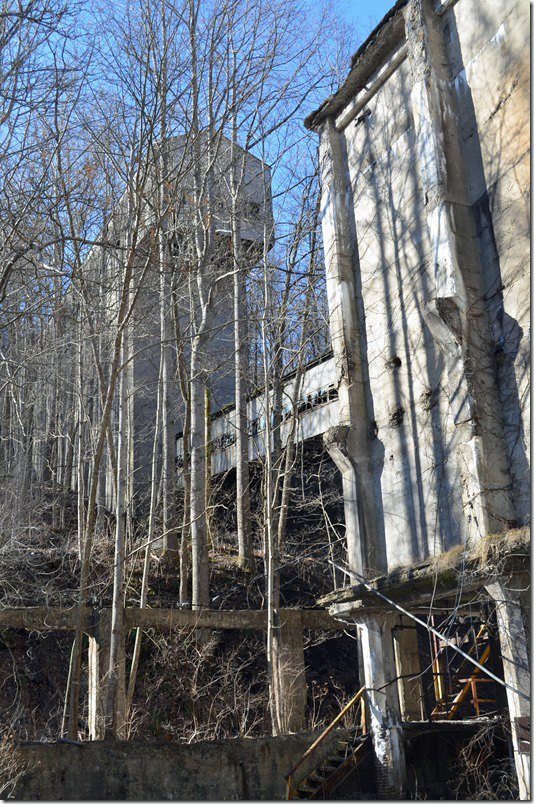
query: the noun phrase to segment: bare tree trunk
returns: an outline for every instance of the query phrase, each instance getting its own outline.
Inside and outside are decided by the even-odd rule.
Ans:
[[[241,263],[241,244],[240,225],[236,208],[237,200],[234,194],[232,201],[232,226],[234,270],[233,282],[234,296],[234,342],[236,445],[236,504],[238,551],[238,564],[244,569],[250,569],[252,562],[252,537],[250,504],[248,442],[247,394],[245,360],[246,360],[245,323],[243,296],[244,273]]]
[[[191,478],[190,473],[190,422],[191,416],[190,393],[184,354],[184,344],[179,321],[179,310],[176,286],[173,283],[172,294],[172,304],[175,336],[175,345],[177,357],[177,369],[181,395],[184,408],[182,438],[182,451],[183,509],[179,561],[180,567],[180,581],[179,600],[182,605],[189,601],[189,579],[191,563],[190,550],[190,524],[191,520],[190,501]]]
[[[160,231],[159,238],[160,272],[160,333],[161,341],[160,352],[162,395],[161,428],[162,454],[161,458],[162,474],[162,510],[163,550],[165,554],[170,551],[173,556],[178,549],[178,542],[175,523],[174,444],[174,431],[171,400],[172,379],[171,362],[171,339],[169,328],[170,290],[167,275],[169,267],[169,261],[167,257],[167,239],[164,231]]]
[[[167,48],[167,18],[164,0],[161,0],[160,10],[161,36],[161,60],[159,65],[154,48],[154,72],[160,71],[161,79],[158,94],[160,103],[159,126],[160,149],[158,162],[160,170],[157,192],[159,205],[159,232],[158,237],[160,281],[160,350],[162,394],[161,426],[162,446],[162,508],[163,550],[164,554],[171,552],[171,558],[175,557],[178,546],[175,517],[174,428],[171,397],[172,389],[172,348],[169,323],[171,298],[169,277],[171,265],[169,255],[168,232],[169,208],[172,200],[169,196],[168,187],[169,183],[167,129],[167,103],[168,81]]]
[[[205,376],[200,367],[199,351],[201,350],[201,341],[198,335],[192,347],[190,392],[191,402],[191,497],[190,501],[191,521],[192,569],[192,609],[199,609],[210,604],[209,583],[209,567],[205,504],[206,488],[205,446],[204,442],[205,422],[205,403],[204,396]]]
[[[117,467],[116,528],[110,649],[106,705],[106,735],[120,736],[124,723],[124,667],[125,663],[124,610],[124,578],[125,540],[127,513],[128,453],[128,376],[125,370],[129,351],[127,327],[125,328],[122,344],[122,367],[119,386],[119,405]]]
[[[205,409],[204,390],[206,382],[206,334],[210,320],[212,295],[207,276],[211,263],[214,247],[214,225],[211,213],[211,175],[213,168],[213,131],[211,110],[208,111],[209,123],[205,155],[200,153],[201,143],[198,107],[200,98],[197,56],[197,22],[199,9],[194,0],[189,0],[189,37],[191,56],[191,74],[192,110],[194,206],[194,248],[196,256],[194,275],[196,282],[196,294],[191,293],[191,299],[198,295],[199,312],[192,315],[195,333],[192,338],[190,369],[191,449],[191,491],[190,496],[192,564],[192,608],[197,609],[210,604],[209,579],[209,560],[206,521],[206,466],[205,443]],[[211,81],[213,66],[210,62],[207,82]],[[205,175],[201,175],[202,164],[206,165]],[[209,85],[207,95],[211,98]]]
[[[230,92],[232,103],[231,162],[230,175],[232,247],[233,267],[234,343],[235,404],[236,432],[235,456],[236,460],[236,510],[238,549],[238,565],[244,569],[251,569],[253,561],[252,546],[252,530],[250,500],[250,474],[249,470],[246,363],[247,358],[246,339],[246,328],[244,296],[245,270],[241,231],[241,215],[244,209],[239,207],[239,200],[244,187],[244,156],[238,147],[238,124],[237,115],[240,102],[237,69],[237,50],[230,46],[229,55]]]
[[[206,381],[204,388],[204,445],[205,457],[204,461],[205,469],[205,499],[204,504],[206,515],[206,536],[208,544],[211,549],[215,547],[212,529],[211,502],[211,488],[212,484],[211,475],[211,404],[209,387]]]
[[[282,487],[280,501],[277,538],[278,550],[282,553],[284,544],[289,505],[289,500],[295,452],[295,438],[298,425],[298,403],[305,370],[305,347],[308,334],[308,325],[313,302],[313,295],[315,286],[317,262],[317,229],[319,224],[320,206],[320,191],[318,191],[312,217],[309,224],[310,246],[306,288],[301,318],[301,326],[297,356],[297,366],[293,381],[293,391],[291,400],[292,416],[285,446]],[[298,245],[305,234],[299,221],[295,235],[295,246],[292,251],[296,255]],[[308,188],[303,201],[305,203],[313,186],[313,182]],[[304,208],[301,212],[301,219],[304,219]]]
[[[278,667],[279,646],[277,636],[279,631],[278,624],[279,592],[278,565],[275,518],[275,499],[273,455],[273,435],[270,392],[267,331],[269,303],[269,280],[266,248],[264,246],[264,308],[261,327],[262,333],[266,425],[265,437],[264,500],[264,524],[265,542],[264,555],[267,593],[267,617],[266,650],[270,710],[273,736],[282,733],[283,728]]]
[[[83,374],[83,338],[80,324],[78,335],[77,354],[76,368],[77,367],[76,381],[77,387],[77,409],[78,413],[77,432],[77,507],[78,529],[78,554],[81,561],[83,546],[84,501],[84,469],[83,456],[84,442],[83,438],[84,428]]]

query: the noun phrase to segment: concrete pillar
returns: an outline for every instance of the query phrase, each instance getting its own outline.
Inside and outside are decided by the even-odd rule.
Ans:
[[[334,428],[325,435],[325,445],[342,475],[345,500],[345,515],[348,544],[348,561],[355,570],[360,572],[368,567],[378,572],[385,571],[385,552],[378,533],[374,480],[371,457],[370,434],[372,416],[365,342],[365,328],[361,289],[359,285],[359,261],[353,211],[352,191],[348,172],[344,138],[335,128],[333,121],[328,119],[321,128],[319,152],[322,182],[322,222],[331,338],[334,355],[339,402],[339,427]]]
[[[298,732],[303,730],[305,726],[306,694],[306,682],[302,630],[300,610],[285,610],[280,613],[281,667],[280,675],[282,698],[284,702],[286,727],[289,732]]]
[[[493,599],[496,610],[502,661],[505,681],[511,687],[522,692],[527,696],[530,694],[530,667],[528,651],[528,642],[523,621],[519,597],[513,590],[519,587],[513,576],[505,581],[500,580],[487,585],[486,589]],[[520,800],[530,800],[530,752],[521,745],[520,722],[525,717],[530,727],[530,702],[507,687],[508,706],[512,732],[512,740],[515,764],[517,774]]]
[[[514,519],[508,458],[503,438],[501,410],[496,379],[496,368],[484,294],[484,288],[473,217],[465,181],[466,170],[459,133],[457,110],[447,71],[448,60],[443,40],[442,21],[432,8],[431,0],[410,0],[404,11],[408,56],[412,74],[411,98],[428,229],[432,253],[433,297],[427,307],[425,319],[443,354],[448,373],[451,414],[456,430],[457,455],[461,470],[461,485],[466,521],[466,539],[476,539],[490,532],[498,532]]]
[[[398,690],[400,713],[402,721],[417,721],[424,720],[424,705],[419,652],[416,626],[393,626],[392,631],[396,671],[398,678]]]
[[[398,620],[397,615],[384,615],[379,619],[358,624],[361,641],[365,683],[368,691],[369,725],[372,737],[375,756],[377,783],[379,798],[390,799],[403,799],[406,785],[406,766],[400,714],[392,631],[392,627]]]
[[[323,439],[326,449],[340,472],[342,477],[343,498],[344,502],[345,530],[347,550],[347,562],[350,569],[360,574],[364,573],[366,564],[365,557],[365,547],[360,528],[360,519],[358,511],[358,495],[357,491],[358,483],[356,468],[347,448],[346,439],[348,432],[348,427],[330,428],[324,435]]]

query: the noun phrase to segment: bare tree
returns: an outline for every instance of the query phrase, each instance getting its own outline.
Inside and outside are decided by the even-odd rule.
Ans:
[[[67,2],[60,0],[5,0],[0,11],[0,163],[2,167],[0,185],[0,196],[2,204],[2,224],[0,228],[0,244],[2,251],[2,264],[0,270],[0,300],[4,300],[9,280],[16,265],[30,255],[43,232],[42,220],[35,230],[36,219],[33,215],[40,200],[49,165],[41,163],[39,172],[33,172],[39,163],[38,156],[43,143],[35,137],[35,120],[48,109],[58,85],[58,74],[54,60],[54,53],[64,47],[66,37],[71,33],[72,16]],[[30,234],[29,219],[33,224]]]
[[[78,737],[84,612],[91,599],[95,544],[100,540],[110,549],[109,533],[100,525],[114,516],[114,566],[111,637],[106,696],[108,733],[123,736],[127,707],[131,705],[141,646],[141,631],[137,632],[128,693],[125,689],[125,561],[141,516],[148,510],[148,529],[135,549],[145,549],[140,603],[147,606],[149,563],[154,547],[176,557],[178,526],[175,506],[174,435],[176,419],[182,422],[184,503],[180,550],[180,601],[187,602],[190,569],[193,608],[210,606],[208,516],[210,444],[206,397],[221,405],[224,374],[235,376],[237,479],[236,502],[239,564],[250,568],[254,535],[250,513],[248,451],[249,346],[255,334],[248,297],[255,283],[264,281],[263,368],[268,407],[268,480],[265,513],[270,621],[268,648],[271,666],[277,667],[277,572],[283,547],[296,435],[299,388],[312,322],[317,271],[313,185],[295,117],[325,77],[315,61],[322,38],[318,27],[305,42],[290,0],[278,0],[269,7],[233,0],[214,6],[198,0],[146,0],[96,11],[95,44],[83,51],[59,47],[69,18],[66,6],[43,0],[26,4],[6,3],[0,15],[4,93],[0,138],[2,224],[0,230],[2,325],[0,348],[1,466],[20,502],[12,521],[22,520],[22,506],[34,487],[54,487],[54,523],[64,522],[68,495],[76,493],[79,562],[78,623],[74,638],[68,696],[69,737]],[[290,405],[295,413],[282,440],[283,373],[291,365],[297,373]],[[295,201],[274,242],[269,161],[276,168],[274,207],[279,219],[285,196]],[[152,420],[141,422],[138,403],[157,395]],[[272,719],[284,730],[283,702],[277,701]]]

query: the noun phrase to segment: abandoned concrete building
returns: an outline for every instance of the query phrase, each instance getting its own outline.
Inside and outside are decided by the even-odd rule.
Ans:
[[[406,790],[406,751],[417,722],[458,720],[487,719],[487,712],[508,710],[520,798],[529,798],[529,757],[525,733],[529,715],[529,561],[514,555],[514,538],[522,542],[530,511],[528,448],[529,436],[529,47],[527,6],[521,3],[400,0],[353,57],[351,71],[342,87],[305,121],[319,135],[322,184],[322,218],[333,356],[306,370],[298,408],[298,439],[306,440],[323,433],[326,446],[342,476],[350,586],[321,600],[335,618],[358,626],[361,683],[371,696],[370,717],[381,794],[397,796]],[[227,471],[235,464],[232,408],[212,419],[212,473]],[[249,400],[249,458],[253,461],[264,453],[265,405],[262,394]],[[420,681],[426,663],[432,667],[434,696],[429,700]],[[499,687],[480,665],[497,672],[506,685]],[[423,646],[421,617],[430,627]],[[471,667],[465,653],[482,661]]]
[[[183,135],[170,138],[163,150],[169,197],[165,223],[171,259],[180,264],[180,281],[175,288],[166,287],[166,326],[172,329],[170,297],[175,293],[178,320],[186,359],[200,314],[198,294],[188,277],[188,265],[194,240],[195,158],[205,173],[209,162],[213,160],[211,196],[213,236],[217,253],[215,276],[208,278],[214,289],[210,312],[209,331],[204,343],[202,358],[212,410],[216,411],[234,401],[235,385],[230,367],[234,349],[234,336],[232,312],[232,275],[228,263],[232,233],[232,197],[229,177],[231,164],[240,175],[236,205],[241,242],[249,263],[263,250],[264,230],[272,237],[272,208],[269,167],[219,133],[210,142],[202,132],[195,138]],[[142,192],[142,202],[136,213],[139,217],[132,283],[137,297],[132,318],[132,340],[127,371],[131,388],[129,449],[128,463],[129,485],[128,498],[134,506],[145,496],[150,479],[151,455],[156,415],[161,334],[159,257],[154,243],[159,225],[155,211],[162,202],[158,198],[161,185],[159,159],[156,153]],[[110,330],[120,299],[120,278],[117,273],[117,264],[127,251],[134,206],[126,192],[113,211],[100,239],[114,247],[95,245],[83,263],[86,285],[105,288],[105,311],[100,314]],[[107,450],[100,469],[99,504],[109,510],[114,509],[113,463]],[[172,402],[178,430],[183,420],[183,400],[175,393]],[[90,365],[92,360],[88,330],[81,359]],[[78,448],[75,444],[73,459],[72,482],[76,489]],[[112,413],[112,428],[117,428],[118,410],[115,402]],[[172,371],[176,371],[176,361],[172,359]]]
[[[358,623],[361,652],[361,683],[369,689],[371,725],[383,792],[398,795],[405,787],[407,722],[421,720],[420,674],[423,668],[415,624],[405,609],[442,629],[442,638],[431,634],[436,696],[430,718],[459,716],[457,703],[480,682],[479,697],[488,677],[452,657],[444,632],[478,656],[486,647],[484,605],[493,602],[498,626],[498,665],[504,679],[520,798],[529,799],[529,754],[522,736],[529,719],[528,566],[505,552],[506,534],[528,523],[530,506],[527,449],[529,438],[529,23],[526,3],[460,0],[399,0],[353,57],[351,71],[342,87],[305,121],[308,127],[318,132],[323,193],[322,217],[339,421],[324,437],[343,478],[351,586],[322,600],[334,616]],[[456,550],[463,557],[455,572],[442,559]],[[488,559],[490,542],[504,550],[501,562]]]
[[[529,296],[529,175],[530,97],[529,8],[516,0],[399,0],[352,57],[350,72],[342,86],[304,121],[318,135],[322,193],[322,220],[332,352],[307,367],[297,408],[299,440],[321,438],[341,475],[346,532],[346,586],[320,598],[316,610],[281,609],[282,640],[294,670],[284,689],[291,702],[291,732],[302,730],[306,692],[303,628],[346,629],[357,636],[358,660],[352,703],[362,712],[358,741],[340,763],[346,776],[358,767],[361,745],[371,746],[377,799],[417,797],[412,767],[427,762],[442,737],[496,727],[504,740],[519,800],[530,800],[529,519],[530,515],[529,420],[530,313]],[[228,756],[227,798],[282,798],[285,783],[268,770],[286,771],[287,798],[326,798],[336,787],[315,768],[333,749],[329,738],[292,765],[305,748],[294,733],[284,746]],[[125,610],[126,625],[266,630],[265,611],[187,611],[175,609]],[[235,466],[233,398],[227,375],[215,373],[220,401],[211,422],[211,473],[219,475]],[[100,611],[97,621],[88,609],[84,630],[89,636],[89,739],[100,740],[98,686],[109,644],[109,611]],[[168,760],[185,766],[164,774],[141,755],[131,763],[138,787],[171,798],[187,798],[191,757],[178,749]],[[258,221],[271,211],[263,192],[265,168],[250,156],[249,241],[262,237]],[[74,629],[74,612],[3,612],[4,626]],[[265,403],[261,392],[248,401],[249,459],[254,462],[264,454]],[[139,422],[150,421],[157,367],[149,361],[134,368],[147,393],[139,395]],[[232,349],[224,300],[212,338],[223,357]],[[217,798],[216,772],[195,783],[205,798]],[[148,456],[141,443],[135,458],[139,477]],[[121,767],[129,762],[116,744],[110,751]],[[90,749],[103,767],[106,761],[96,742]],[[429,775],[424,794],[440,796]],[[257,773],[256,789],[242,782]],[[180,432],[177,437],[178,468],[182,449]]]

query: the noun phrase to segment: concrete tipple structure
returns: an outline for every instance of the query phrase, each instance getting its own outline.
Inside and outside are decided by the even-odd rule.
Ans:
[[[518,575],[497,562],[491,576],[472,576],[462,560],[442,590],[433,587],[439,576],[437,561],[486,549],[498,533],[503,540],[530,522],[529,455],[530,342],[529,239],[530,50],[528,4],[509,0],[399,0],[354,55],[346,82],[305,121],[318,134],[322,184],[322,223],[339,423],[325,434],[326,445],[343,478],[348,565],[356,580],[391,579],[400,568],[409,572],[403,589],[404,607],[425,606],[426,617],[493,666],[507,684],[504,702],[485,702],[483,708],[507,708],[512,724],[511,744],[521,800],[530,796],[529,758],[522,735],[529,712],[528,610],[524,590],[528,588],[528,566]],[[407,778],[402,725],[426,704],[428,718],[446,711],[452,718],[472,695],[472,717],[480,715],[479,698],[500,697],[476,693],[488,682],[483,669],[472,676],[453,656],[447,642],[399,613],[384,581],[391,603],[380,607],[359,589],[332,594],[329,610],[358,624],[362,682],[369,690],[372,734],[382,797],[402,797]],[[431,561],[425,598],[419,582],[411,589],[409,569]],[[424,701],[419,685],[424,665],[433,667],[432,701]],[[470,633],[457,605],[465,587],[470,586]],[[447,696],[463,675],[469,675],[459,701]]]
[[[338,394],[336,386],[333,355],[330,353],[308,364],[301,381],[299,394],[294,406],[292,402],[294,391],[295,375],[290,373],[284,379],[282,419],[280,428],[282,445],[286,444],[293,418],[297,419],[293,438],[298,443],[322,436],[329,429],[336,426],[338,422]],[[221,474],[234,468],[236,464],[235,448],[236,432],[235,407],[227,404],[211,416],[210,437],[211,472],[213,476]],[[249,430],[249,461],[258,461],[264,458],[267,444],[266,401],[265,392],[261,391],[249,398],[247,405],[247,414]],[[177,434],[177,458],[178,468],[182,466],[183,444],[182,433]]]

